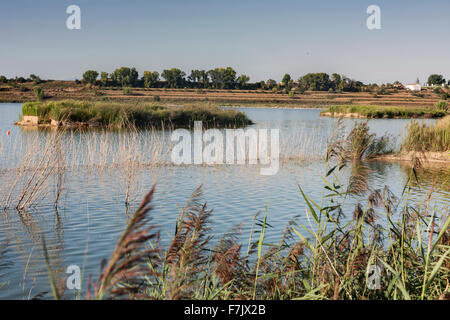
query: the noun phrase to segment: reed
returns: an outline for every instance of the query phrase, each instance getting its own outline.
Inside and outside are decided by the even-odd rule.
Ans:
[[[415,121],[412,121],[407,128],[407,135],[403,142],[402,147],[403,151],[432,152],[446,152],[450,150],[450,116],[446,116],[445,118],[438,120],[436,124],[432,125],[420,124]]]
[[[340,166],[331,162],[326,174],[322,203],[316,203],[304,193],[303,189],[299,186],[300,195],[305,203],[305,223],[290,221],[279,243],[266,243],[265,236],[271,230],[269,209],[262,220],[258,220],[257,240],[253,242],[251,234],[249,250],[242,252],[242,245],[236,239],[236,230],[227,234],[215,245],[209,232],[211,212],[201,200],[200,187],[195,191],[182,210],[176,223],[173,239],[166,250],[161,246],[154,226],[145,223],[154,189],[147,195],[120,238],[110,259],[102,263],[100,277],[92,292],[92,280],[86,298],[169,299],[200,299],[204,300],[223,299],[324,299],[345,300],[378,299],[382,300],[437,299],[450,299],[450,218],[448,212],[436,212],[430,204],[431,192],[422,204],[412,207],[408,202],[411,180],[406,186],[401,196],[397,197],[386,187],[379,189],[368,188],[366,200],[357,202],[352,213],[343,203],[354,195],[337,182]],[[342,222],[342,215],[354,216],[347,222]]]

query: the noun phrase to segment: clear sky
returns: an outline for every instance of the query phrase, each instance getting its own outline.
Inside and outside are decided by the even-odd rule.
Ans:
[[[316,0],[312,1],[296,0],[126,0],[38,0],[2,1],[0,5],[0,73],[10,77],[36,74],[46,79],[77,79],[88,69],[111,72],[118,66],[136,67],[141,77],[143,70],[160,71],[166,68],[177,67],[189,73],[193,69],[208,69],[221,66],[231,66],[239,73],[246,73],[254,81],[272,79],[281,80],[283,73],[289,73],[295,79],[308,72],[339,73],[366,82],[414,82],[418,76],[423,83],[431,72],[443,74],[446,79],[450,79],[450,0]],[[66,25],[66,9],[71,3],[81,7],[81,30],[67,30]],[[373,4],[380,5],[382,30],[371,30],[366,28],[367,7]]]

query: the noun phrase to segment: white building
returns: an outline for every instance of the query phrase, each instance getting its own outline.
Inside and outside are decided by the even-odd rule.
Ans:
[[[405,86],[406,89],[412,91],[421,91],[422,88],[420,84],[409,84]]]

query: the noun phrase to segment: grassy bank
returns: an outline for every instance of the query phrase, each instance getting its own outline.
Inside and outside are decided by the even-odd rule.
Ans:
[[[415,121],[411,122],[407,129],[407,135],[402,145],[402,151],[431,152],[446,152],[450,151],[450,116],[446,116],[445,118],[441,119],[434,125],[427,125],[425,124],[421,125]]]
[[[324,116],[351,117],[374,118],[437,118],[444,117],[448,112],[432,107],[427,108],[411,107],[396,107],[386,106],[364,105],[334,105],[336,106],[331,106],[320,114]]]
[[[98,102],[71,100],[65,100],[63,101],[31,102],[24,103],[22,110],[23,116],[38,116],[40,124],[48,124],[53,120],[60,122],[63,126],[84,125],[104,127],[124,127],[131,125],[138,127],[192,127],[194,121],[203,121],[203,124],[208,127],[241,127],[252,123],[245,114],[234,110],[222,110],[215,106],[206,103],[202,103],[187,105],[180,107],[172,107],[164,106],[153,103],[122,103]]]

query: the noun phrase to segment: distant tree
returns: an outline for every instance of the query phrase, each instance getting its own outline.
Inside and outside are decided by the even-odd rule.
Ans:
[[[206,88],[209,86],[209,76],[207,71],[203,70],[201,70],[200,73],[200,81],[205,89]]]
[[[299,85],[303,87],[303,88],[307,90],[318,91],[325,91],[329,90],[330,87],[333,87],[333,84],[330,79],[328,74],[324,73],[309,73],[299,79]],[[339,89],[341,89],[343,79],[339,84]]]
[[[331,78],[333,89],[338,89],[340,82],[341,84],[342,79],[341,75],[337,74],[338,73],[333,73],[331,77]]]
[[[417,78],[415,83],[418,84],[420,84],[420,80],[421,79]]]
[[[184,72],[177,68],[173,68],[169,70],[164,70],[161,75],[167,82],[168,86],[171,88],[180,88],[184,85],[185,81],[185,77],[186,75]]]
[[[190,75],[189,78],[193,83],[200,83],[202,79],[202,77],[205,71],[203,70],[192,70]]]
[[[282,83],[283,87],[287,87],[291,81],[291,76],[289,74],[285,74],[282,79]]]
[[[42,82],[40,78],[40,77],[37,76],[33,74],[30,75],[31,82],[32,80],[34,84],[38,84]]]
[[[107,86],[109,77],[109,74],[106,72],[101,72],[100,81],[103,86]]]
[[[123,67],[120,68],[115,70],[111,75],[111,79],[116,83],[122,86],[135,86],[137,82],[138,78],[138,73],[135,68]]]
[[[100,74],[96,71],[93,70],[89,70],[85,72],[82,77],[83,82],[93,84],[95,84],[98,76]]]
[[[272,90],[277,84],[277,82],[275,80],[271,79],[270,79],[266,81],[265,85],[267,89]]]
[[[208,75],[211,80],[213,87],[217,89],[222,88],[224,88],[223,69],[221,68],[216,68],[208,71]]]
[[[225,67],[227,68],[216,68],[212,70],[208,71],[208,74],[214,87],[218,89],[222,89],[226,88],[231,89],[235,87],[236,85],[236,72],[233,68],[229,67]]]
[[[147,88],[151,88],[156,87],[156,85],[159,80],[159,73],[155,71],[154,72],[148,71],[144,71],[144,76],[143,78],[144,82],[144,86]]]
[[[237,80],[240,85],[242,89],[245,88],[245,87],[250,80],[250,76],[249,78],[248,76],[243,74],[243,75],[240,76]]]
[[[266,83],[264,81],[260,81],[259,84],[259,88],[263,90],[266,89]]]
[[[436,85],[441,85],[445,83],[445,80],[443,76],[441,75],[435,74],[431,74],[433,75],[430,75],[427,82],[429,86]]]
[[[7,78],[6,77],[2,75],[1,77],[0,75],[0,83],[6,83],[7,82]]]

